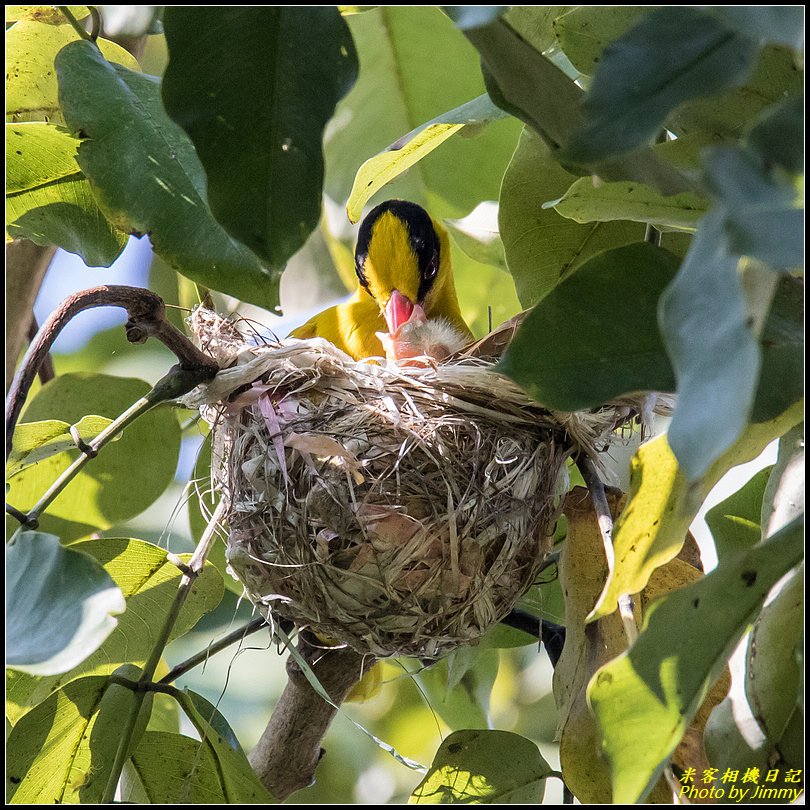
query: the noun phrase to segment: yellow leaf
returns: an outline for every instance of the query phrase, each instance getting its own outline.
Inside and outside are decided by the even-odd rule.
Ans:
[[[689,527],[708,493],[729,469],[756,458],[770,442],[782,435],[803,418],[803,399],[773,420],[750,425],[734,445],[714,463],[705,476],[690,487],[680,469],[664,434],[641,446],[633,459],[631,467],[631,490],[627,506],[616,524],[614,534],[615,566],[596,605],[586,620],[593,621],[614,612],[620,595],[642,591],[654,570],[675,557],[681,549]]]

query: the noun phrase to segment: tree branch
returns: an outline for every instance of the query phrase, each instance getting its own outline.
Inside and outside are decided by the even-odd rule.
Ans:
[[[248,758],[252,767],[264,785],[279,801],[283,801],[294,792],[311,784],[316,767],[323,754],[321,742],[337,710],[317,694],[294,659],[290,657],[287,664],[288,682],[275,708],[265,731]],[[364,657],[350,648],[324,650],[310,645],[301,636],[298,649],[336,705],[340,705],[354,685],[362,677]]]
[[[55,377],[55,372],[52,357],[48,353],[43,360],[38,370],[39,381],[43,385]],[[35,316],[32,315],[31,323],[28,332],[28,336],[29,342],[34,340],[39,330]]]
[[[7,385],[11,382],[18,361],[29,338],[28,331],[34,303],[47,270],[56,251],[56,247],[41,247],[26,239],[16,239],[6,246],[6,292],[7,314],[5,329],[6,345],[6,360],[5,369]]]
[[[128,286],[102,285],[76,293],[69,297],[54,311],[41,328],[35,340],[31,343],[8,393],[6,412],[6,456],[10,452],[13,432],[27,395],[41,365],[59,334],[69,321],[81,311],[102,306],[118,306],[127,309],[129,319],[125,327],[127,340],[134,343],[142,343],[152,336],[164,343],[179,359],[179,371],[200,375],[200,382],[213,377],[219,369],[215,361],[201,351],[166,319],[164,302],[160,297],[148,290]]]

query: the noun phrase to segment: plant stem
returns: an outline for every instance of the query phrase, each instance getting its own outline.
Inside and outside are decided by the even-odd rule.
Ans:
[[[102,25],[101,17],[97,7],[95,6],[88,6],[91,15],[92,25],[90,36],[91,41],[96,42],[101,31]]]
[[[79,35],[82,38],[95,44],[94,40],[88,32],[81,25],[72,13],[67,6],[58,6],[57,7],[65,17],[69,23]]]
[[[612,537],[613,527],[613,520],[605,491],[604,485],[593,462],[584,455],[577,460],[577,465],[587,486],[596,514],[608,565],[608,569],[611,575],[615,567],[615,556]],[[622,594],[618,600],[618,607],[627,640],[629,646],[633,644],[638,634],[634,616],[634,607],[632,597],[628,594]]]
[[[195,346],[189,339],[166,320],[164,301],[149,290],[120,285],[102,285],[81,291],[67,298],[48,318],[31,344],[9,389],[6,406],[6,458],[10,453],[13,433],[25,400],[39,368],[62,329],[79,313],[87,309],[103,306],[118,306],[126,309],[129,319],[125,327],[127,340],[132,343],[143,343],[150,337],[155,337],[166,345],[178,358],[179,366],[174,374],[170,373],[155,387],[174,388],[179,391],[174,396],[180,396],[198,384],[213,377],[219,369],[215,361]],[[185,392],[180,390],[184,374],[189,385]]]
[[[129,753],[133,737],[147,691],[156,691],[152,688],[154,675],[174,626],[195,580],[204,567],[206,558],[215,539],[217,526],[225,511],[225,505],[222,500],[215,510],[209,523],[188,563],[187,571],[183,574],[173,601],[160,632],[138,681],[134,696],[105,789],[102,803],[111,803],[114,799],[120,777]]]
[[[30,528],[36,528],[39,517],[52,502],[76,476],[87,463],[101,448],[112,440],[136,419],[156,404],[146,397],[139,400],[95,437],[89,444],[90,453],[84,452],[63,472],[34,506],[28,511],[24,525]]]
[[[172,668],[169,673],[159,680],[158,684],[169,684],[203,662],[207,661],[210,657],[263,628],[269,626],[264,617],[259,616],[240,628],[234,631]]]

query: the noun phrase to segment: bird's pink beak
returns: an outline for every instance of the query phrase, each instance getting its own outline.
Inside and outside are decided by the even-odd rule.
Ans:
[[[394,288],[388,301],[385,306],[383,314],[390,334],[394,335],[397,331],[404,323],[408,322],[417,307],[409,298]]]

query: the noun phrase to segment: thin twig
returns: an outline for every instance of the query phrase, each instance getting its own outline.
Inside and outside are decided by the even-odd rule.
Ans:
[[[195,667],[207,661],[210,657],[227,648],[236,642],[240,642],[250,635],[269,625],[264,617],[258,616],[242,627],[228,634],[179,664],[172,668],[169,673],[160,679],[159,684],[169,684]]]
[[[224,501],[221,500],[188,563],[188,572],[183,574],[173,601],[160,632],[138,681],[138,691],[134,692],[133,702],[126,720],[101,803],[109,803],[113,801],[124,765],[130,752],[131,743],[140,715],[146,693],[153,681],[155,673],[175,624],[193,584],[205,565],[205,561],[216,537],[218,523],[225,511]]]
[[[93,43],[94,41],[89,33],[81,25],[72,13],[67,6],[58,6],[58,8],[65,17],[69,23],[79,35],[82,38]]]
[[[23,516],[22,525],[32,529],[37,528],[39,517],[53,501],[77,475],[81,470],[98,452],[101,448],[112,440],[136,419],[156,404],[146,397],[139,400],[95,437],[88,445],[89,452],[84,452],[66,469],[62,473],[35,505]],[[19,519],[20,512],[6,504],[6,512]]]
[[[92,24],[90,35],[91,41],[96,42],[100,34],[102,26],[102,22],[100,12],[96,6],[89,6]]]
[[[615,568],[615,555],[612,538],[613,528],[613,520],[605,491],[605,487],[592,460],[583,454],[577,461],[577,465],[587,486],[596,513],[608,566],[608,570],[611,574]],[[628,594],[623,594],[618,601],[618,606],[628,644],[632,645],[638,634],[634,616],[634,609],[632,597]]]

